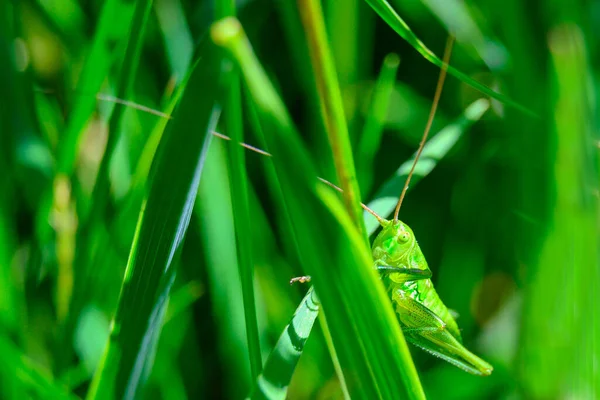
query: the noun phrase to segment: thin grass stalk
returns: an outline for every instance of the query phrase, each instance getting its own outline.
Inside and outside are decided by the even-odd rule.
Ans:
[[[337,176],[343,191],[344,202],[347,210],[358,230],[366,242],[366,231],[362,222],[360,202],[360,192],[358,186],[348,131],[335,65],[332,58],[327,38],[321,5],[319,0],[298,0],[298,4],[302,21],[308,41],[308,46],[321,103],[321,113],[332,150]]]

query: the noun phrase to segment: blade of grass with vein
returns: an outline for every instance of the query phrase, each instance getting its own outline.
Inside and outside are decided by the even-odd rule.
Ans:
[[[231,250],[236,247],[236,239],[233,215],[226,148],[218,139],[213,139],[207,157],[207,164],[200,186],[194,212],[194,222],[199,226],[201,243],[205,250],[204,259],[212,311],[219,331],[218,351],[225,364],[229,365],[228,373],[224,377],[227,398],[245,398],[251,386],[251,375],[248,343],[245,330],[245,321],[240,272],[238,267],[237,252]]]
[[[360,139],[356,153],[358,158],[358,171],[361,171],[360,182],[364,193],[368,193],[371,187],[373,178],[373,163],[375,155],[380,145],[384,126],[391,94],[394,88],[396,74],[400,63],[398,55],[392,53],[387,55],[384,60],[377,80],[372,90],[369,109]]]
[[[366,237],[363,225],[361,221],[360,194],[358,186],[348,131],[336,70],[330,51],[320,1],[316,0],[298,0],[299,11],[306,35],[321,106],[321,113],[332,150],[338,180],[343,191],[343,198],[348,212],[360,232]]]
[[[236,238],[236,244],[242,289],[246,330],[249,352],[251,370],[253,379],[257,378],[262,368],[262,364],[254,290],[254,269],[251,238],[247,233],[251,230],[249,205],[248,200],[248,184],[246,170],[244,149],[237,144],[243,142],[243,128],[241,102],[241,89],[239,73],[236,69],[231,74],[227,98],[224,105],[223,125],[231,139],[228,144],[229,148],[232,200]],[[222,0],[217,2],[215,16],[217,20],[235,15],[235,2],[231,0]],[[223,70],[233,68],[233,61],[225,59],[222,66]]]
[[[444,64],[442,60],[433,53],[415,34],[393,8],[387,0],[365,0],[380,16],[383,20],[403,38],[428,61],[441,68]],[[493,90],[471,78],[466,74],[449,65],[447,65],[447,72],[467,84],[487,95],[507,105],[509,105],[531,116],[537,115],[524,106],[512,100],[508,97]]]
[[[117,208],[118,214],[114,219],[109,229],[115,237],[122,237],[121,243],[131,243],[131,230],[121,228],[132,223],[132,217],[139,209],[143,199],[148,178],[154,156],[161,140],[166,127],[176,106],[179,102],[189,80],[189,72],[169,100],[161,112],[166,116],[158,119],[145,144],[137,163],[131,182],[130,189],[127,195]]]
[[[181,102],[161,141],[151,174],[147,196],[139,220],[126,271],[110,338],[102,361],[95,374],[87,399],[135,398],[151,367],[155,343],[159,335],[169,291],[176,273],[173,264],[175,258],[179,255],[192,210],[204,161],[206,148],[218,119],[219,109],[216,101],[222,89],[223,79],[220,69],[220,59],[211,45],[207,42],[199,62],[195,65]]]
[[[257,107],[270,150],[275,155],[273,159],[293,223],[293,231],[288,233],[294,236],[301,250],[301,262],[305,271],[312,276],[324,310],[349,393],[356,399],[391,398],[406,395],[410,398],[424,398],[423,390],[389,300],[372,266],[372,259],[367,245],[348,216],[337,194],[317,182],[314,167],[300,140],[285,108],[255,56],[239,22],[230,18],[215,23],[211,29],[211,36],[216,43],[227,48],[239,64],[247,86]]]
[[[449,125],[428,141],[424,148],[417,164],[411,181],[413,186],[432,171],[440,160],[447,154],[472,124],[479,120],[488,109],[490,104],[487,99],[479,99],[467,107],[464,112],[456,121]],[[387,180],[376,193],[373,200],[367,205],[381,216],[388,216],[393,210],[396,205],[398,193],[401,191],[414,160],[416,154],[400,166],[393,177]],[[364,216],[367,232],[372,235],[380,225],[373,218],[365,212]]]
[[[284,329],[270,355],[261,374],[256,381],[251,398],[256,400],[263,399],[285,399],[287,395],[287,389],[299,359],[319,312],[319,302],[312,286],[305,295],[290,322]]]

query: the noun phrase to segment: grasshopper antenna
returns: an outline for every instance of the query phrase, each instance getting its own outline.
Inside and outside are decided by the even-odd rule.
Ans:
[[[271,154],[263,150],[248,144],[244,143],[239,143],[239,145],[247,149],[263,155],[271,157]],[[364,204],[360,203],[362,208],[366,211],[372,215],[381,223],[386,221],[381,217],[373,210]],[[317,177],[320,181],[340,192],[344,192],[341,188],[321,177]],[[223,134],[214,131],[211,133],[215,136],[224,140],[230,141],[231,138]],[[296,279],[289,283],[293,283],[299,281],[303,283],[308,282],[300,279]]]
[[[422,139],[420,144],[410,171],[408,175],[394,213],[394,222],[397,222],[400,209],[416,166],[427,140],[437,108],[446,76],[447,69],[454,41],[454,37],[450,35],[447,40],[444,53],[443,62],[438,80],[432,105]]]
[[[82,92],[77,90],[73,91],[73,93],[78,96],[94,96],[97,100],[107,102],[118,104],[147,113],[153,115],[166,119],[172,119],[171,115],[144,105],[135,102],[122,99],[107,94],[99,93],[94,94]],[[56,96],[55,90],[50,89],[36,89],[36,92]]]
[[[381,217],[373,210],[364,204],[360,203],[362,208],[369,213],[375,217],[378,221],[381,224],[385,222],[385,220]],[[344,191],[339,187],[332,183],[320,177],[317,177],[320,181],[340,192]]]
[[[271,154],[263,150],[251,145],[244,143],[239,143],[240,146],[257,153],[260,154],[270,157],[272,156]],[[220,133],[214,131],[211,133],[215,136],[224,140],[230,141],[231,139],[230,137]]]

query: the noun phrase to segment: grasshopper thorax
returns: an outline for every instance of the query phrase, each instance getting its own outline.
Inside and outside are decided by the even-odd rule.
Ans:
[[[382,220],[381,224],[383,228],[374,240],[372,249],[375,265],[382,266],[390,266],[411,269],[429,270],[428,266],[417,242],[414,234],[411,228],[400,220]]]

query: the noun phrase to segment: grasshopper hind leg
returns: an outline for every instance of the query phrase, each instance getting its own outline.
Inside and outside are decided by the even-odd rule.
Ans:
[[[410,343],[472,374],[486,376],[491,374],[493,367],[464,347],[452,334],[440,317],[428,308],[409,296],[402,290],[396,289],[393,294],[393,299],[403,332]]]

